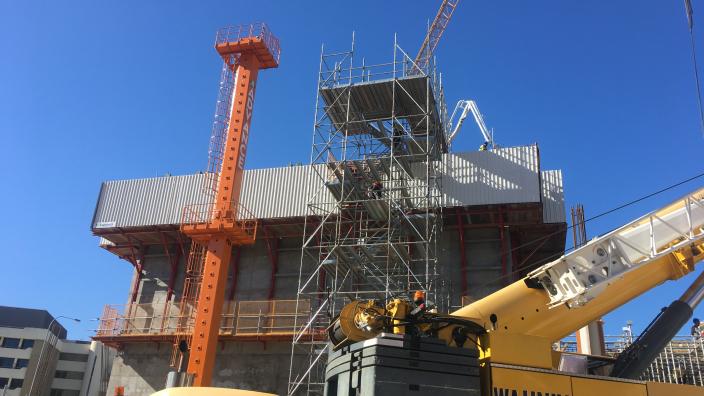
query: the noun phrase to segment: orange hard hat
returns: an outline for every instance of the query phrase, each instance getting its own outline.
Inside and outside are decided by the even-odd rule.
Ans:
[[[425,292],[421,290],[416,290],[414,294],[414,300],[423,299],[425,299]]]

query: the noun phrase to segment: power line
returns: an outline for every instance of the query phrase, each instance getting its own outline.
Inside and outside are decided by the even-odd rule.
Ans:
[[[685,7],[685,11],[687,16],[688,21],[688,25],[690,36],[691,50],[694,69],[694,74],[696,86],[697,94],[698,105],[700,116],[700,128],[702,132],[702,136],[704,137],[704,110],[702,106],[701,92],[700,85],[700,81],[698,71],[698,64],[696,56],[696,50],[695,39],[693,31],[693,9],[691,4],[691,0],[684,0]]]

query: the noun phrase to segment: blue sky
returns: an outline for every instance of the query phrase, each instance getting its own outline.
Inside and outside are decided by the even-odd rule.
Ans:
[[[204,169],[221,62],[212,47],[215,31],[222,26],[265,20],[282,40],[281,68],[260,73],[247,167],[257,168],[307,162],[310,152],[316,81],[321,43],[332,49],[348,49],[352,30],[356,32],[358,54],[371,62],[389,61],[395,32],[402,47],[415,54],[423,38],[427,20],[433,17],[440,1],[210,2],[126,1],[114,2],[78,1],[65,2],[0,0],[0,199],[2,256],[0,304],[48,309],[53,314],[83,318],[82,324],[64,323],[73,338],[89,338],[103,304],[126,301],[132,267],[97,247],[97,239],[90,234],[90,221],[102,180],[190,173]],[[459,99],[475,99],[501,145],[540,144],[542,167],[564,169],[567,204],[584,203],[588,217],[703,171],[701,153],[704,142],[699,127],[686,20],[681,2],[643,1],[466,1],[462,1],[437,52],[450,104]],[[617,333],[628,318],[640,328],[686,288],[687,280],[668,283],[606,317],[607,333]],[[604,232],[701,185],[702,179],[588,224],[589,236]],[[454,149],[473,150],[482,142],[473,124],[467,123]],[[699,9],[704,13],[704,3],[694,2],[696,21]],[[704,45],[703,30],[696,30],[698,41]]]

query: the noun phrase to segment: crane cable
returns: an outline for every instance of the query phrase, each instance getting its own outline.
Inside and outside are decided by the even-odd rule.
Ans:
[[[585,223],[592,221],[647,199],[702,177],[704,177],[704,172],[688,178],[636,199],[630,201],[621,205],[588,218],[582,222]],[[521,271],[530,270],[546,263],[540,261],[522,268],[517,269],[502,275],[480,285],[480,287],[488,286],[496,282],[520,273]],[[524,247],[529,246],[562,233],[563,231],[559,230],[548,234],[525,243],[511,249],[506,253],[509,254]],[[553,260],[576,248],[574,245],[564,251],[549,256],[544,260]],[[574,223],[563,230],[566,232],[576,226]]]
[[[695,81],[696,85],[698,105],[700,117],[700,126],[703,138],[704,136],[704,110],[702,104],[700,82],[698,70],[698,64],[696,56],[696,52],[695,39],[693,31],[693,9],[691,4],[691,0],[684,0],[685,10],[688,21],[688,26],[690,35],[690,39]]]

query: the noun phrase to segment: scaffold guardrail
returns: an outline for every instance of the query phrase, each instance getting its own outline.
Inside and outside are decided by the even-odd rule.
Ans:
[[[311,316],[310,304],[300,303],[296,306],[296,300],[261,300],[257,301],[228,301],[224,303],[220,329],[220,334],[233,335],[259,336],[276,335],[294,335],[294,320],[305,320]],[[180,303],[172,302],[158,304],[139,304],[115,305],[106,305],[101,316],[98,321],[95,337],[99,339],[103,337],[138,336],[143,335],[175,335],[180,332],[178,324],[182,319]],[[310,330],[321,332],[323,328]]]

